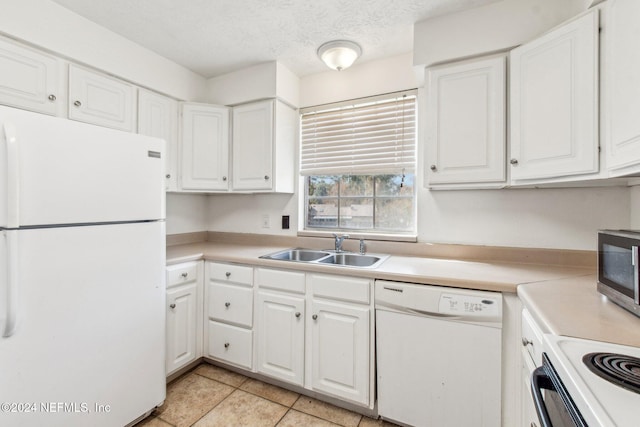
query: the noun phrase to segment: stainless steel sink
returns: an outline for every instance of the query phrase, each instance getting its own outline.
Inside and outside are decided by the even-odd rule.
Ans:
[[[268,259],[281,260],[292,261],[309,262],[321,259],[330,255],[330,252],[307,249],[299,249],[291,249],[279,252],[272,254],[261,256],[260,258]]]
[[[330,265],[347,267],[372,268],[376,267],[389,257],[386,255],[370,255],[345,252],[336,253],[335,251],[325,250],[318,250],[298,248],[294,249],[289,249],[266,255],[261,256],[262,259],[268,259]]]
[[[327,257],[320,259],[318,262],[322,263],[340,265],[344,266],[363,267],[370,267],[382,260],[382,258],[377,256],[369,255],[352,254],[342,253],[337,254],[333,254]]]

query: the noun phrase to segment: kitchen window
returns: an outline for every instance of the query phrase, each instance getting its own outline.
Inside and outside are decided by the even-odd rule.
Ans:
[[[414,235],[416,228],[416,200],[415,181],[416,159],[416,91],[398,93],[303,109],[301,116],[301,173],[304,177],[304,201],[305,231],[355,231],[363,233],[393,235]]]

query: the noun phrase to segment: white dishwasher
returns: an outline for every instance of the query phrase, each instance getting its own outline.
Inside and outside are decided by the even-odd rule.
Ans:
[[[421,427],[497,427],[501,425],[501,379],[502,297],[500,293],[376,280],[375,287],[378,411],[381,418],[407,425]]]

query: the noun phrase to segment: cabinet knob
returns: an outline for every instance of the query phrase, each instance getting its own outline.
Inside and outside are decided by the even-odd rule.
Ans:
[[[300,312],[296,312],[295,315],[296,318],[300,318],[301,314]]]
[[[171,303],[169,307],[172,309],[175,309],[176,305],[175,303],[172,303],[172,305]]]
[[[436,172],[437,170],[437,166],[435,165],[431,165],[430,167],[431,171]]]
[[[80,101],[78,100],[77,99],[74,103],[74,106],[79,107],[82,105]]]
[[[183,272],[181,275],[181,277],[186,278],[188,277],[188,273],[187,272]]]
[[[223,176],[222,179],[223,181],[227,181],[227,177],[225,176]]]
[[[522,344],[525,348],[528,345],[533,345],[533,342],[525,337],[523,337],[522,340]]]
[[[225,274],[227,278],[229,278],[231,274],[231,272],[226,272]]]
[[[265,175],[264,178],[265,180],[269,180],[269,176],[267,175]]]
[[[226,308],[229,308],[230,306],[230,302],[226,302],[225,305]]]
[[[225,349],[228,349],[230,345],[231,344],[227,342],[227,343],[224,344]]]
[[[317,314],[313,314],[315,315],[312,315],[312,318],[313,320],[317,320],[318,317]]]
[[[510,164],[514,166],[517,166],[518,164],[518,160],[514,158],[513,157],[510,161]]]
[[[48,97],[49,100],[52,101],[52,102],[56,100],[57,98],[54,94],[50,94]]]
[[[170,174],[166,174],[166,179],[170,179],[171,177],[171,175]]]

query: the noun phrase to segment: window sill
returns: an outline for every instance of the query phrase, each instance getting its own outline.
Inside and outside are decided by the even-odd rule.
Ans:
[[[373,233],[352,231],[340,230],[330,230],[325,231],[315,230],[302,230],[297,232],[297,237],[333,237],[332,233],[341,234],[349,234],[350,238],[355,239],[361,239],[379,241],[406,242],[413,243],[417,243],[417,235],[409,234],[393,234]]]

